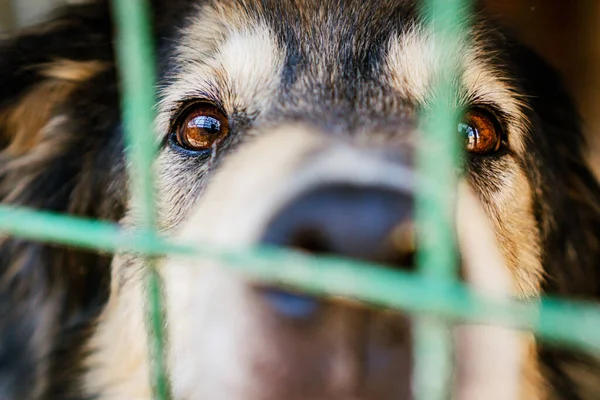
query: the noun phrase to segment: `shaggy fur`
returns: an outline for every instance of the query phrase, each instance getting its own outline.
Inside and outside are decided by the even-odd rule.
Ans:
[[[402,0],[357,1],[231,0],[154,0],[153,5],[160,80],[156,134],[161,144],[156,165],[160,229],[166,234],[205,244],[248,246],[265,241],[269,224],[288,202],[323,183],[384,186],[397,191],[412,191],[413,155],[418,135],[417,114],[426,109],[437,61],[430,34],[419,19],[415,2]],[[512,295],[528,298],[547,293],[588,300],[600,298],[600,189],[584,161],[584,143],[578,115],[557,74],[537,56],[478,13],[470,43],[455,43],[453,51],[461,55],[463,92],[458,94],[454,107],[484,107],[496,114],[505,134],[502,149],[490,155],[465,157],[465,179],[482,203],[510,275]],[[45,209],[136,226],[136,214],[130,207],[119,108],[118,80],[113,53],[113,28],[107,2],[95,1],[62,9],[53,20],[0,43],[0,199],[4,203]],[[274,317],[252,287],[208,260],[160,262],[167,297],[169,378],[176,398],[276,399],[281,398],[409,398],[406,347],[393,348],[391,365],[406,368],[400,380],[396,368],[371,378],[351,350],[368,328],[380,332],[397,323],[397,318],[344,305],[323,316],[321,328],[307,333]],[[143,259],[130,255],[107,256],[0,236],[0,398],[12,399],[150,398],[142,284],[147,265]],[[600,389],[600,371],[591,357],[525,340],[530,349],[523,357],[519,391],[522,399],[594,399]],[[202,100],[217,104],[229,117],[231,132],[218,149],[190,153],[173,142],[173,127],[190,104]]]

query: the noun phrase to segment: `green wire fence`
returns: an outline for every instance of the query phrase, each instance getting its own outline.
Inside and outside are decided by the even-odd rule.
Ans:
[[[455,320],[493,324],[534,331],[538,337],[591,351],[600,351],[600,308],[589,304],[545,297],[539,302],[533,303],[487,298],[470,290],[458,281],[453,219],[456,165],[460,154],[454,128],[457,121],[456,110],[450,108],[458,89],[460,69],[454,54],[447,54],[458,37],[467,37],[469,8],[468,0],[425,0],[423,12],[434,33],[435,48],[441,54],[438,70],[446,72],[436,77],[434,96],[422,125],[427,150],[419,153],[420,186],[417,201],[417,221],[420,243],[417,260],[420,273],[392,271],[362,262],[325,257],[315,258],[270,248],[258,248],[248,251],[208,248],[194,248],[159,237],[155,232],[152,168],[156,145],[152,136],[155,81],[155,68],[149,11],[145,0],[113,0],[113,9],[118,32],[117,53],[123,85],[124,120],[134,202],[140,222],[138,231],[126,231],[113,224],[0,205],[0,231],[26,239],[71,245],[106,252],[131,252],[145,255],[151,265],[156,258],[170,254],[196,254],[220,260],[223,264],[252,278],[294,287],[313,294],[342,296],[403,310],[417,317],[415,352],[415,386],[417,400],[446,399],[452,366],[452,342],[444,323]],[[153,365],[152,380],[155,399],[165,400],[170,397],[164,362],[163,335],[164,323],[160,279],[155,269],[148,272],[148,327]]]

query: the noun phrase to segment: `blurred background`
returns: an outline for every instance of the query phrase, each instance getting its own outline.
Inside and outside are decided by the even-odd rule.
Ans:
[[[483,5],[497,15],[502,22],[519,34],[520,38],[539,52],[552,64],[562,72],[567,86],[577,103],[583,119],[590,144],[590,156],[595,173],[600,177],[600,7],[600,1],[596,0],[482,0]]]
[[[600,176],[600,65],[600,1],[596,0],[477,0],[515,32],[528,44],[534,48],[563,73],[567,86],[576,100],[583,116],[592,151],[591,156],[596,173]],[[87,0],[0,0],[0,32],[6,33],[24,26],[30,25],[44,19],[55,7],[70,3],[84,2]]]
[[[35,23],[42,19],[54,8],[58,6],[70,2],[67,0],[0,0],[0,30],[6,31],[21,26],[26,26]]]

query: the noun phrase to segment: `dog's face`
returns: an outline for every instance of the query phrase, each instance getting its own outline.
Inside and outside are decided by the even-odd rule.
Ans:
[[[160,91],[157,132],[161,145],[156,166],[161,229],[191,244],[241,247],[270,244],[385,263],[395,267],[412,267],[415,172],[415,152],[421,138],[418,116],[427,115],[438,58],[432,36],[412,2],[241,2],[203,4],[189,11],[188,20],[176,43]],[[208,260],[178,260],[160,263],[167,301],[169,370],[175,398],[275,399],[280,398],[410,398],[411,336],[406,320],[391,313],[327,303],[253,286]],[[460,136],[465,148],[464,179],[482,199],[512,277],[511,291],[518,296],[536,296],[540,291],[542,271],[541,236],[534,195],[538,171],[527,171],[535,122],[530,118],[526,96],[506,54],[497,54],[501,36],[478,25],[470,43],[455,41],[452,52],[459,53],[462,89],[451,106],[468,112],[460,124],[447,130]],[[113,295],[94,345],[102,349],[118,330],[129,347],[133,337],[143,337],[141,280],[148,267],[141,258],[122,256],[113,261]],[[107,370],[94,371],[95,356],[87,383],[98,392],[119,376],[130,377],[132,365],[145,371],[144,343],[118,351],[123,360]],[[130,210],[125,223],[136,225],[135,210]]]
[[[264,244],[371,261],[402,269],[414,267],[414,195],[420,182],[415,167],[416,149],[438,145],[424,141],[420,121],[429,115],[435,77],[445,78],[448,71],[439,71],[440,53],[414,1],[354,1],[237,0],[197,2],[180,10],[184,25],[164,44],[155,139],[160,145],[156,165],[159,229],[165,234],[192,245],[243,248]],[[464,147],[457,204],[470,204],[455,216],[463,258],[471,251],[493,255],[496,249],[467,227],[481,215],[467,193],[474,193],[480,200],[505,266],[501,272],[484,262],[464,272],[468,280],[507,275],[507,284],[495,282],[517,297],[536,297],[545,289],[586,296],[596,295],[596,285],[585,280],[597,256],[590,230],[574,234],[564,217],[567,209],[580,224],[592,224],[598,217],[592,210],[597,189],[582,162],[582,141],[576,116],[554,73],[531,53],[476,16],[467,42],[454,41],[451,52],[458,55],[460,89],[450,106],[465,117],[449,129]],[[355,304],[323,301],[254,284],[233,274],[211,259],[172,258],[158,262],[166,300],[168,374],[175,398],[280,399],[403,399],[411,397],[412,342],[410,320],[393,312]],[[120,398],[149,398],[144,277],[150,267],[142,256],[119,255],[113,259],[110,298],[91,338],[85,344],[84,376],[78,385],[86,394]],[[517,390],[526,398],[543,397],[534,351],[527,352]],[[139,221],[135,209],[128,204],[122,224],[134,227]],[[122,182],[123,169],[117,169],[111,182]]]

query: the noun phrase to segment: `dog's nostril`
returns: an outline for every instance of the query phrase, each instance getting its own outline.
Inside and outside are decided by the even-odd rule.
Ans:
[[[316,228],[308,228],[301,229],[294,233],[290,239],[289,246],[295,249],[313,254],[323,254],[332,253],[333,245],[323,232]]]

